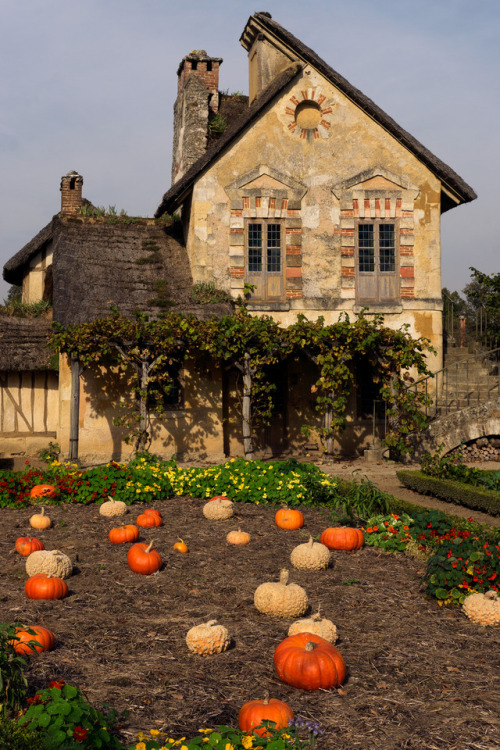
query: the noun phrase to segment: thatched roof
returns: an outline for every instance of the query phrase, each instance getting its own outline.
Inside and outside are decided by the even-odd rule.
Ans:
[[[65,325],[87,322],[109,314],[111,305],[116,305],[122,314],[130,317],[137,311],[147,312],[154,317],[166,311],[192,312],[200,317],[226,312],[229,308],[224,305],[193,305],[190,300],[192,281],[186,250],[173,228],[152,220],[117,221],[59,218],[54,239],[53,272],[53,315],[55,320]]]
[[[52,241],[54,227],[53,227],[55,216],[41,231],[20,250],[4,265],[3,272],[3,276],[4,280],[13,285],[21,285],[25,269],[27,265],[33,257]]]
[[[47,342],[51,333],[51,320],[47,318],[19,318],[0,315],[0,371],[36,371],[56,368],[51,365],[50,359],[54,351],[47,349]]]
[[[165,194],[155,216],[160,216],[164,213],[174,211],[185,199],[196,180],[202,173],[243,131],[262,110],[283,88],[301,68],[304,63],[311,65],[412,153],[433,172],[443,185],[442,210],[446,211],[458,204],[470,202],[477,197],[475,191],[450,167],[438,158],[409,133],[400,126],[368,97],[352,85],[331,67],[311,49],[271,18],[269,13],[259,12],[250,17],[240,40],[247,51],[258,33],[262,33],[278,41],[280,46],[285,45],[287,49],[299,62],[294,74],[290,75],[292,68],[288,68],[276,78],[266,90],[254,101],[249,109],[224,135],[218,142],[193,164],[189,171]]]

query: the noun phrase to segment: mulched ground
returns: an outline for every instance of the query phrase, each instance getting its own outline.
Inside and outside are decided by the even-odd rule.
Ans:
[[[132,742],[137,732],[156,728],[177,737],[195,735],[198,729],[223,724],[236,726],[239,707],[247,700],[263,697],[265,691],[289,703],[296,714],[319,722],[326,732],[317,745],[323,750],[365,748],[466,749],[500,749],[500,628],[485,629],[469,622],[459,610],[441,610],[436,601],[425,598],[420,583],[426,562],[399,554],[391,556],[370,547],[354,553],[333,552],[330,569],[313,574],[293,569],[288,561],[292,548],[308,539],[304,531],[283,531],[274,526],[274,507],[238,504],[236,518],[212,523],[203,517],[201,500],[179,498],[155,503],[164,516],[165,527],[141,532],[141,541],[153,540],[165,563],[160,573],[143,577],[130,571],[126,562],[127,545],[110,545],[107,534],[113,523],[100,517],[95,506],[49,506],[54,528],[36,534],[48,549],[63,549],[75,563],[74,574],[69,578],[70,596],[59,602],[31,601],[24,595],[25,559],[12,551],[16,537],[30,533],[28,519],[33,510],[2,509],[2,576],[0,580],[0,621],[46,625],[56,634],[56,650],[33,658],[28,680],[34,692],[55,678],[84,688],[92,702],[106,701],[119,711],[129,709],[130,715],[121,723],[122,740]],[[290,567],[290,579],[306,588],[312,613],[321,605],[322,614],[335,622],[339,633],[338,647],[348,666],[348,678],[341,690],[305,692],[284,685],[275,676],[272,659],[275,647],[286,635],[291,621],[264,617],[253,606],[253,593],[260,583],[277,579],[281,567]],[[188,628],[214,618],[230,630],[233,646],[220,656],[200,657],[189,652],[184,641]],[[327,511],[306,508],[306,530],[315,536],[331,523]],[[227,532],[240,526],[253,535],[249,546],[236,549],[225,542]],[[189,544],[190,552],[183,556],[171,548],[179,535]],[[133,507],[127,521],[134,521],[137,507]]]

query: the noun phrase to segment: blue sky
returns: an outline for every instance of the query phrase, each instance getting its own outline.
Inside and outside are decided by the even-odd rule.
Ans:
[[[126,210],[129,215],[153,215],[170,182],[173,106],[176,94],[176,71],[181,58],[193,49],[204,49],[212,56],[222,57],[220,89],[248,92],[247,56],[238,41],[249,15],[263,9],[309,46],[461,176],[478,194],[478,200],[444,214],[442,224],[443,285],[460,291],[469,280],[471,264],[486,273],[499,272],[499,240],[494,234],[499,156],[500,0],[417,0],[311,0],[306,3],[270,0],[260,6],[243,0],[191,0],[185,3],[155,0],[0,0],[0,266],[45,226],[60,207],[60,176],[74,169],[84,176],[83,194],[96,205]],[[1,280],[0,300],[5,297],[9,286]]]

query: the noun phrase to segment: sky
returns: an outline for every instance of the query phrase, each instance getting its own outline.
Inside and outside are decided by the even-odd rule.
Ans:
[[[47,224],[60,208],[60,177],[73,169],[84,177],[83,195],[97,206],[113,206],[134,216],[152,216],[170,185],[173,111],[177,82],[176,72],[181,59],[193,49],[205,49],[210,56],[223,58],[219,84],[221,91],[248,93],[248,62],[239,38],[250,15],[263,9],[314,51],[463,178],[478,193],[478,200],[447,212],[442,218],[443,287],[460,292],[470,279],[470,265],[486,273],[500,272],[499,238],[494,235],[497,217],[497,172],[500,165],[500,43],[500,0],[308,0],[269,0],[261,6],[244,0],[84,0],[0,0],[0,262],[1,266]],[[10,286],[0,280],[0,303]]]

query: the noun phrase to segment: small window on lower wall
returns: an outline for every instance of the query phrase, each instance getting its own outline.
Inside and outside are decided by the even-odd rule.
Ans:
[[[395,222],[388,222],[380,220],[358,221],[356,233],[356,297],[358,302],[395,302],[399,300],[399,264],[398,260],[399,250],[397,244],[397,226]]]
[[[164,383],[160,383],[150,391],[147,404],[149,410],[154,410],[157,406],[166,411],[184,408],[184,391],[182,383],[182,369],[174,366],[170,370],[168,380]]]
[[[267,301],[280,300],[284,298],[284,276],[283,247],[284,233],[283,222],[278,222],[274,220],[261,220],[259,221],[249,221],[246,226],[246,270],[245,277],[246,283],[253,285],[254,289],[251,295],[251,299]]]

